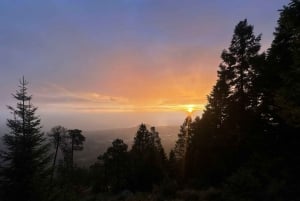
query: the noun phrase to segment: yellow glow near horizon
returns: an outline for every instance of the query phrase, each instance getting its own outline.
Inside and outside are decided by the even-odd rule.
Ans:
[[[195,108],[194,109],[194,105],[187,105],[186,108],[187,112],[192,113],[193,112]]]

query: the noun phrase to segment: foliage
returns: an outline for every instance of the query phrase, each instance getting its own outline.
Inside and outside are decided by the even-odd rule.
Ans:
[[[236,25],[229,48],[222,52],[216,83],[207,98],[208,102],[201,118],[188,116],[180,127],[177,142],[167,158],[158,132],[152,126],[149,131],[144,123],[140,125],[135,135],[131,149],[120,139],[115,139],[105,153],[100,155],[97,162],[87,170],[74,165],[74,151],[82,150],[85,139],[81,130],[76,129],[68,130],[60,126],[52,128],[49,136],[55,149],[54,159],[52,165],[51,190],[44,185],[49,173],[46,168],[50,159],[44,136],[40,131],[40,119],[35,115],[36,109],[31,103],[31,97],[27,93],[27,82],[23,79],[20,87],[14,97],[18,102],[16,108],[8,107],[14,117],[6,122],[10,132],[4,136],[3,141],[8,149],[0,154],[3,161],[1,169],[1,187],[4,191],[4,200],[19,200],[20,195],[25,200],[43,200],[43,191],[48,191],[48,200],[192,200],[221,200],[228,201],[243,200],[247,201],[262,200],[270,201],[299,200],[300,178],[299,134],[300,124],[300,81],[300,2],[296,0],[292,1],[280,11],[280,15],[272,44],[266,53],[259,53],[261,35],[255,36],[253,27],[245,18]],[[63,160],[57,160],[60,150]]]
[[[1,180],[4,190],[4,195],[2,198],[6,200],[20,200],[21,198],[24,200],[41,200],[44,193],[45,185],[45,179],[48,177],[49,173],[47,166],[51,158],[48,153],[48,149],[49,147],[45,140],[44,134],[41,132],[40,119],[35,113],[36,113],[37,108],[31,104],[32,96],[28,95],[27,88],[28,82],[23,78],[20,82],[19,88],[13,96],[17,102],[17,106],[15,107],[10,106],[7,108],[11,111],[13,118],[7,120],[7,126],[9,129],[9,133],[5,134],[3,138],[4,145],[6,146],[6,150],[1,152],[1,160],[3,160],[1,171]]]
[[[55,173],[55,169],[57,158],[59,148],[66,137],[67,135],[67,129],[61,126],[56,126],[51,129],[50,133],[48,133],[49,138],[55,149],[55,152],[53,161],[52,165],[51,182],[50,180],[51,184],[52,184],[54,173]]]
[[[125,189],[128,185],[129,165],[129,154],[127,150],[128,146],[121,139],[117,139],[112,142],[112,147],[109,147],[105,153],[104,154],[99,156],[98,159],[102,161],[105,174],[104,176],[106,181],[107,181],[105,185],[109,187],[110,190],[114,192],[118,192]]]
[[[141,124],[136,134],[132,148],[130,152],[131,162],[132,167],[131,178],[132,186],[134,190],[147,191],[151,190],[153,184],[158,184],[162,179],[165,173],[164,173],[166,168],[165,155],[160,142],[159,134],[155,130],[155,128],[152,128],[150,133],[147,128],[145,124]]]

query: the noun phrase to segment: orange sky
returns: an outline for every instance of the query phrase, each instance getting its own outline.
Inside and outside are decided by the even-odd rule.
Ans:
[[[0,126],[5,125],[6,119],[10,117],[6,105],[15,105],[15,101],[10,95],[17,89],[18,79],[24,76],[30,82],[29,91],[33,96],[33,104],[39,107],[38,113],[46,130],[58,124],[71,128],[90,130],[109,128],[136,126],[142,122],[154,125],[180,125],[188,113],[186,108],[193,106],[195,111],[193,115],[200,115],[206,103],[206,98],[215,83],[222,50],[229,47],[234,27],[239,21],[247,18],[249,23],[254,25],[255,34],[262,33],[262,46],[264,51],[268,48],[273,38],[272,34],[278,18],[278,10],[289,0],[275,0],[271,3],[259,0],[247,1],[196,1],[192,0],[150,1],[144,0],[92,1],[73,2],[55,0],[51,1],[36,1],[24,2],[14,1],[0,2],[1,17],[0,22],[1,31],[0,38],[1,43],[0,50]]]
[[[170,49],[165,50],[149,61],[149,57],[138,55],[138,50],[116,51],[112,55],[106,56],[104,61],[95,61],[88,69],[95,69],[92,71],[85,72],[83,76],[74,80],[84,85],[74,89],[74,83],[71,88],[52,83],[46,83],[40,87],[37,87],[35,96],[41,104],[46,104],[48,110],[79,110],[83,112],[135,112],[182,111],[186,110],[186,105],[194,105],[195,110],[202,110],[206,102],[206,97],[211,90],[216,78],[216,72],[219,61],[214,55],[209,52],[202,54],[201,49],[193,48],[186,50],[182,47],[174,50]],[[109,66],[109,70],[103,72],[101,65]],[[87,84],[90,88],[85,88]],[[96,77],[99,76],[99,81]]]

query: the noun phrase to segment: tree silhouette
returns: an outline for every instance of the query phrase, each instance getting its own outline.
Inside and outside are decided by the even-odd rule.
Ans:
[[[167,160],[166,154],[163,147],[161,143],[161,138],[160,140],[159,134],[156,130],[155,127],[151,127],[150,129],[151,137],[152,137],[154,142],[155,150],[157,153],[157,155],[158,159],[157,159],[161,165],[165,165],[165,164]]]
[[[16,200],[29,200],[33,201],[42,199],[44,182],[50,172],[47,169],[48,163],[50,162],[51,158],[48,153],[49,145],[46,143],[44,135],[41,131],[40,118],[35,114],[37,109],[31,104],[32,96],[28,95],[27,88],[28,82],[23,78],[20,82],[19,88],[13,96],[17,101],[17,106],[15,107],[10,106],[7,108],[11,111],[13,118],[7,120],[7,125],[10,131],[3,136],[3,142],[6,147],[6,151],[2,151],[1,156],[3,163],[1,171],[1,177],[4,183],[5,194],[2,199],[11,201]]]
[[[118,191],[126,189],[128,185],[129,162],[129,156],[127,151],[128,145],[124,143],[122,139],[117,139],[112,142],[112,146],[108,148],[104,154],[99,156],[98,159],[103,161],[103,163],[105,170],[106,178],[104,180],[109,181],[105,184],[110,187],[113,192],[118,192]]]
[[[183,121],[185,122],[181,125],[179,135],[178,133],[178,138],[175,145],[174,151],[176,160],[178,164],[178,174],[179,180],[183,180],[185,178],[186,172],[186,161],[188,156],[187,155],[189,147],[191,140],[192,133],[191,130],[191,126],[192,120],[191,116],[189,116]]]
[[[164,172],[164,163],[162,158],[165,153],[162,153],[162,148],[160,144],[160,139],[158,134],[153,127],[151,133],[147,128],[145,124],[141,124],[135,136],[131,151],[130,151],[132,170],[131,177],[132,175],[132,185],[135,190],[147,191],[151,190],[153,184],[157,184],[162,180]]]
[[[274,34],[275,37],[268,52],[268,65],[264,70],[263,85],[265,94],[272,99],[268,102],[272,107],[273,111],[269,111],[275,119],[274,112],[278,114],[280,119],[284,119],[285,122],[294,127],[300,127],[300,106],[299,102],[300,98],[300,83],[299,79],[300,73],[299,74],[300,64],[300,51],[299,26],[300,15],[299,17],[300,4],[298,0],[293,0],[281,10],[280,17],[278,21],[278,25]]]
[[[230,119],[235,122],[237,130],[239,140],[241,140],[241,133],[245,132],[248,114],[249,114],[249,110],[253,110],[257,105],[258,97],[254,95],[254,83],[258,75],[257,66],[258,61],[264,56],[259,55],[261,35],[255,36],[253,32],[253,26],[248,24],[247,19],[241,21],[236,25],[230,47],[226,50],[224,50],[221,56],[223,60],[221,64],[221,69],[224,68],[228,76],[227,80],[229,85],[230,91],[229,98],[231,102],[230,109]]]
[[[85,141],[85,137],[82,135],[82,131],[78,129],[70,129],[72,130],[68,130],[68,132],[71,142],[71,167],[73,170],[74,162],[74,151],[78,151],[83,150],[83,142]]]
[[[48,135],[50,138],[51,142],[53,145],[55,149],[54,160],[53,158],[52,169],[51,178],[51,182],[52,184],[53,176],[55,171],[55,167],[57,158],[58,151],[60,146],[61,146],[62,142],[66,136],[67,132],[67,129],[61,126],[56,126],[54,127],[53,127]]]

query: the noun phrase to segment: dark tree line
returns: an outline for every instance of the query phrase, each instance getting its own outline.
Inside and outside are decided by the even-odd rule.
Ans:
[[[100,193],[118,194],[125,191],[136,192],[152,192],[157,196],[150,199],[164,200],[175,199],[183,189],[198,189],[199,197],[188,197],[183,200],[222,200],[227,201],[249,200],[268,200],[272,201],[299,200],[300,178],[299,172],[300,168],[299,144],[300,120],[300,2],[296,0],[292,1],[280,11],[280,15],[271,46],[266,52],[260,52],[261,35],[254,35],[253,28],[246,19],[236,24],[230,46],[221,53],[222,61],[217,72],[218,78],[207,98],[208,102],[201,118],[188,116],[180,127],[176,144],[167,157],[161,143],[160,135],[153,126],[149,130],[145,124],[141,124],[136,133],[131,148],[121,139],[114,140],[111,147],[98,157],[97,162],[88,169],[77,167],[74,158],[74,153],[83,149],[84,137],[79,129],[67,129],[61,126],[53,127],[46,137],[41,131],[40,118],[35,114],[37,109],[31,102],[32,97],[27,92],[27,82],[22,78],[19,88],[13,96],[17,102],[16,107],[8,106],[13,118],[6,120],[9,131],[2,139],[6,149],[1,152],[0,186],[1,200],[21,200],[31,201],[38,200],[82,200],[84,195],[95,195],[92,200],[99,200],[96,195]]]
[[[13,118],[7,120],[7,126],[9,129],[9,133],[5,134],[3,138],[3,142],[6,146],[6,150],[1,152],[1,183],[2,193],[1,197],[3,200],[16,201],[21,199],[26,201],[37,200],[43,200],[45,195],[44,190],[46,188],[46,184],[44,178],[50,173],[47,166],[51,159],[48,152],[49,150],[49,145],[46,141],[42,132],[41,133],[40,118],[35,113],[37,108],[33,106],[31,102],[32,96],[28,95],[27,90],[27,86],[28,82],[23,78],[20,82],[19,88],[13,96],[17,101],[16,107],[8,106]]]
[[[19,88],[13,96],[17,103],[16,107],[8,106],[13,118],[7,120],[7,125],[9,132],[3,136],[3,142],[6,148],[1,151],[0,180],[0,186],[1,200],[13,201],[26,200],[24,201],[45,200],[51,200],[53,185],[53,181],[54,175],[63,174],[63,184],[67,183],[66,175],[69,176],[68,180],[74,176],[73,171],[73,154],[75,150],[82,150],[85,138],[78,129],[69,130],[60,126],[54,127],[49,134],[50,140],[46,136],[41,130],[40,119],[36,114],[37,108],[32,105],[32,96],[28,94],[27,82],[23,77],[20,81]],[[57,169],[56,164],[59,148],[64,158],[59,165],[60,171],[54,171]],[[51,148],[51,142],[55,148],[54,157],[52,157]],[[52,160],[52,166],[49,165]]]
[[[102,187],[98,187],[98,190],[102,189],[106,191],[111,191],[116,192],[127,189],[133,191],[151,191],[153,185],[159,184],[166,175],[167,167],[167,158],[163,149],[158,132],[152,126],[149,131],[145,124],[141,124],[134,138],[134,142],[130,151],[127,150],[128,146],[120,138],[112,142],[112,147],[109,147],[106,152],[98,157],[99,161],[92,167],[94,170],[98,168],[98,172],[102,170],[102,174],[99,179],[98,186],[101,182]]]
[[[255,36],[253,32],[253,26],[248,24],[247,20],[243,20],[236,25],[231,43],[228,49],[224,50],[221,55],[222,61],[219,67],[217,81],[208,98],[208,103],[201,119],[197,118],[190,123],[189,130],[191,138],[187,143],[182,138],[182,131],[178,136],[176,147],[187,146],[185,156],[185,186],[191,186],[202,189],[213,187],[221,190],[220,199],[229,200],[290,200],[299,198],[297,192],[299,188],[299,168],[300,160],[299,153],[300,87],[299,82],[300,62],[300,1],[292,1],[282,9],[271,47],[264,53],[260,53],[260,35]]]

